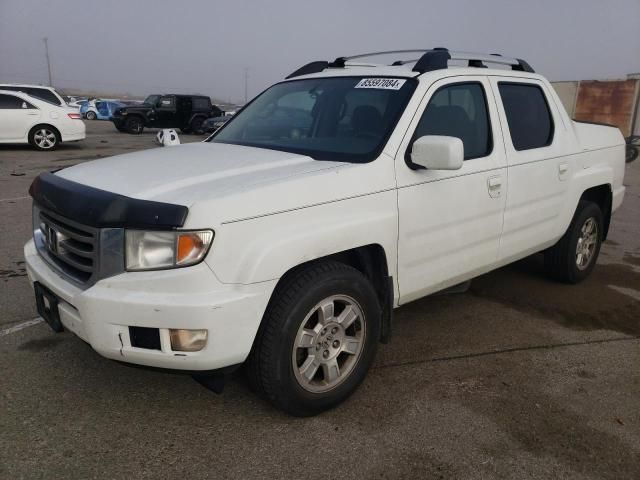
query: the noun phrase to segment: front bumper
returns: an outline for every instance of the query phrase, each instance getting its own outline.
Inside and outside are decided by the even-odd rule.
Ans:
[[[125,117],[123,116],[111,116],[110,120],[113,122],[116,127],[116,128],[120,128],[124,127]]]
[[[24,247],[27,273],[31,283],[40,282],[60,298],[59,309],[61,322],[65,327],[90,344],[94,350],[106,358],[141,365],[169,369],[196,371],[214,370],[241,363],[248,355],[270,296],[276,284],[276,280],[250,285],[232,285],[220,283],[205,263],[183,269],[143,272],[129,272],[101,280],[84,291],[66,280],[48,266],[37,252],[32,239]],[[196,352],[175,352],[171,350],[168,329],[208,329],[208,341],[203,350]],[[129,326],[160,328],[161,350],[132,347],[129,335]]]

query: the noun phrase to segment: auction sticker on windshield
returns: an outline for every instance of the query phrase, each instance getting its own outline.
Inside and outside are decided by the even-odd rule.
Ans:
[[[367,88],[380,89],[399,90],[403,85],[406,81],[406,79],[382,78],[366,78],[357,83],[354,88]]]

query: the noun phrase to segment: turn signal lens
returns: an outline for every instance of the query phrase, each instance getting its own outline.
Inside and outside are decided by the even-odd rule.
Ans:
[[[194,352],[202,350],[206,345],[208,334],[208,330],[169,329],[170,335],[171,348],[173,351]]]
[[[189,264],[197,262],[206,254],[208,246],[211,242],[212,238],[212,232],[208,231],[202,232],[192,232],[182,233],[178,235],[176,257],[176,265],[180,265]]]

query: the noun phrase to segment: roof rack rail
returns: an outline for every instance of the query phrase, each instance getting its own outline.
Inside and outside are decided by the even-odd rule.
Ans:
[[[287,79],[308,74],[321,72],[327,68],[344,68],[348,61],[361,58],[376,56],[396,54],[418,53],[422,54],[420,58],[408,60],[399,60],[392,62],[393,67],[416,62],[412,70],[420,74],[435,70],[448,69],[448,60],[458,60],[467,61],[469,67],[482,68],[487,68],[486,63],[490,63],[508,66],[513,70],[535,73],[531,66],[524,60],[516,58],[505,57],[498,53],[484,54],[451,51],[442,47],[437,47],[430,49],[417,49],[374,52],[336,58],[333,62],[321,61],[316,61],[305,65],[286,77]]]

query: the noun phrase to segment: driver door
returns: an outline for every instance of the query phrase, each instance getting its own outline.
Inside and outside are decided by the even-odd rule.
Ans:
[[[176,97],[172,95],[167,95],[160,98],[155,109],[155,113],[152,126],[163,128],[175,126],[174,123],[176,112]]]
[[[500,133],[496,103],[487,78],[483,76],[463,76],[444,79],[436,82],[429,87],[396,156],[399,219],[398,268],[400,303],[405,303],[456,284],[490,270],[497,260],[505,206],[507,177],[505,151]],[[465,151],[465,160],[461,169],[452,171],[409,168],[412,142],[423,135],[445,135],[461,138]]]

